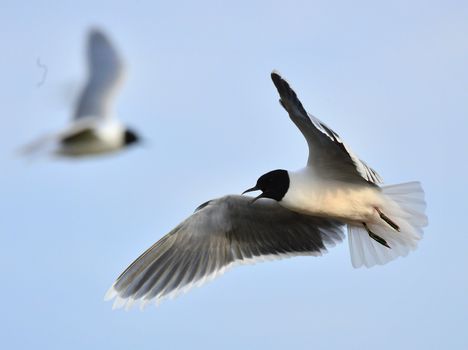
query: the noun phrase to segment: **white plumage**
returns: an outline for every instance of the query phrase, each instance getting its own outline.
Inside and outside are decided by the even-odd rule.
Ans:
[[[369,238],[365,229],[360,225],[348,224],[348,237],[352,263],[355,268],[363,266],[370,267],[377,265],[383,265],[400,256],[405,256],[411,251],[417,248],[418,241],[422,238],[423,234],[422,228],[426,226],[428,222],[424,213],[426,205],[424,199],[424,193],[421,186],[418,182],[411,182],[395,185],[382,187],[382,194],[387,200],[385,208],[386,212],[395,222],[400,227],[400,231],[398,232],[379,220],[375,220],[373,223],[369,224],[369,228],[387,241],[391,249],[386,248],[374,240]]]

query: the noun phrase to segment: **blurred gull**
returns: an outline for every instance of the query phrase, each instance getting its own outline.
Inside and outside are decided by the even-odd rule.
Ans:
[[[47,135],[24,147],[21,152],[25,154],[33,155],[41,151],[47,151],[54,155],[69,157],[79,157],[116,152],[139,141],[138,135],[133,131],[122,124],[114,115],[111,104],[117,91],[124,79],[124,65],[116,50],[103,32],[95,29],[90,31],[87,42],[88,79],[86,84],[80,95],[71,123],[61,132]]]
[[[424,194],[420,185],[416,182],[383,187],[378,186],[382,181],[379,175],[356,156],[337,134],[318,119],[308,114],[287,82],[274,72],[272,79],[280,95],[280,103],[303,134],[309,146],[309,158],[307,166],[299,171],[274,170],[260,177],[255,187],[244,192],[261,190],[262,194],[254,198],[243,196],[230,195],[209,201],[198,207],[193,214],[164,236],[138,258],[119,276],[106,295],[107,300],[115,298],[114,307],[130,307],[138,301],[142,307],[147,303],[178,294],[217,276],[235,265],[302,255],[320,255],[344,238],[343,226],[347,224],[352,263],[354,267],[384,264],[415,249],[426,223]]]

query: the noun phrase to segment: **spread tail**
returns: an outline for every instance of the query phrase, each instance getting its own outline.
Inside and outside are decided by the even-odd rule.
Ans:
[[[415,250],[419,241],[422,237],[423,233],[423,227],[427,226],[428,221],[425,212],[426,204],[424,198],[424,192],[419,182],[410,182],[406,183],[382,187],[382,193],[388,198],[388,204],[382,210],[380,217],[381,221],[367,223],[367,228],[363,225],[348,225],[348,236],[351,259],[353,267],[357,268],[362,266],[371,267],[375,265],[382,265],[401,256],[406,256],[411,250]],[[371,238],[368,233],[368,229],[389,244],[388,247]]]

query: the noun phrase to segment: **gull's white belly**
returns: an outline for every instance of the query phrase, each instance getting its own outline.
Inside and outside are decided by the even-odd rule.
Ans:
[[[107,153],[118,151],[123,146],[123,128],[118,122],[114,121],[100,126],[95,129],[93,137],[88,137],[82,140],[79,139],[75,142],[67,143],[66,145],[62,144],[60,148],[56,152],[57,154],[67,156],[78,156]]]
[[[280,202],[280,204],[292,210],[307,214],[330,217],[336,218],[346,222],[360,222],[372,220],[376,213],[375,208],[381,206],[384,199],[379,189],[374,187],[351,184],[342,182],[318,179],[308,174],[301,173],[297,174],[290,172],[290,186],[287,193]]]

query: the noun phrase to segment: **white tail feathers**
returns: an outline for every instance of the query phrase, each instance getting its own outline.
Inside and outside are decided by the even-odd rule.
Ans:
[[[382,192],[387,198],[387,202],[384,208],[381,208],[382,212],[395,223],[399,226],[399,231],[396,230],[383,220],[367,223],[368,229],[372,232],[385,240],[390,247],[388,248],[371,238],[364,226],[348,225],[348,236],[351,259],[353,267],[357,268],[362,266],[371,267],[375,265],[382,265],[401,256],[405,256],[412,250],[416,249],[419,240],[422,238],[423,232],[422,228],[426,226],[428,222],[427,217],[424,212],[426,206],[424,198],[424,192],[419,182],[411,182],[400,184],[382,187]]]

